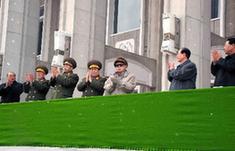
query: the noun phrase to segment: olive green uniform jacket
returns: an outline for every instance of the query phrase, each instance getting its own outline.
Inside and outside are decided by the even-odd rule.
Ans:
[[[52,92],[52,99],[67,98],[72,97],[74,89],[75,89],[76,85],[79,80],[79,78],[77,74],[71,73],[63,73],[63,74],[56,76],[58,77],[52,78],[50,80],[50,85],[53,87]]]
[[[102,96],[104,92],[104,84],[106,80],[106,78],[100,77],[95,78],[97,79],[92,79],[92,81],[90,82],[86,82],[86,80],[84,77],[83,80],[78,84],[77,88],[79,92],[80,90],[82,93],[82,97],[89,96]]]
[[[46,98],[47,93],[50,87],[49,80],[43,79],[41,80],[34,80],[31,85],[30,82],[26,82],[23,84],[24,92],[29,94],[27,96],[26,98],[26,101],[33,100],[45,100]]]

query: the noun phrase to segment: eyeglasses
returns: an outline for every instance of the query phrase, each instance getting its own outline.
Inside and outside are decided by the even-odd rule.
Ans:
[[[125,64],[116,64],[113,66],[117,67],[121,67]]]

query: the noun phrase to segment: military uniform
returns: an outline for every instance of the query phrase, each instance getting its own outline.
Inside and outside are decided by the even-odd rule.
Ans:
[[[79,79],[78,75],[73,73],[64,73],[61,75],[59,75],[55,78],[51,78],[50,85],[54,87],[52,91],[52,99],[63,98],[67,98],[72,97],[74,89],[75,88],[77,83]]]
[[[65,73],[61,74],[56,77],[52,77],[50,81],[50,85],[53,87],[52,92],[52,99],[67,98],[72,97],[74,89],[75,89],[76,85],[79,80],[79,79],[78,75],[73,73],[74,72],[69,72],[71,73]],[[72,69],[76,68],[76,61],[72,58],[68,58],[64,60],[64,64],[69,64],[74,68]]]
[[[104,84],[106,80],[107,79],[102,77],[98,77],[94,79],[92,79],[92,82],[86,82],[86,79],[85,78],[79,83],[77,87],[78,91],[82,91],[83,92],[82,96],[84,97],[85,96],[102,96],[104,92]]]
[[[89,96],[96,96],[103,95],[104,89],[104,84],[106,80],[106,78],[100,77],[98,72],[97,76],[96,74],[97,77],[90,78],[90,80],[86,80],[86,78],[83,78],[82,82],[79,83],[77,87],[78,91],[84,92],[82,93],[82,97]],[[96,71],[101,69],[102,67],[102,65],[100,61],[96,60],[92,60],[88,62],[87,67],[90,71],[91,70],[95,69]]]
[[[43,79],[33,80],[32,83],[28,81],[23,84],[24,88],[24,92],[28,94],[25,100],[27,101],[32,100],[45,100],[46,98],[47,93],[50,87],[50,85],[49,80],[46,80],[45,78],[41,78]],[[48,69],[44,66],[39,66],[35,68],[35,71],[38,72],[42,72],[46,75],[48,73]]]
[[[46,99],[46,95],[50,87],[50,85],[49,80],[43,79],[41,80],[34,80],[31,85],[30,82],[25,82],[24,85],[24,92],[29,94],[27,96],[26,98],[26,101],[33,100],[44,100]]]

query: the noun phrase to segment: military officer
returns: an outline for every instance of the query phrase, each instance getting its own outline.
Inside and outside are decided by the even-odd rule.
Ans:
[[[50,85],[49,80],[46,80],[45,77],[47,75],[48,71],[47,67],[43,66],[38,66],[35,68],[36,74],[36,79],[34,79],[32,74],[27,74],[26,78],[26,82],[24,84],[24,92],[28,94],[26,98],[26,101],[33,100],[44,100],[46,99],[46,95],[50,87]]]
[[[73,73],[73,69],[75,69],[77,65],[75,60],[72,58],[65,58],[63,64],[63,72],[61,75],[60,73],[57,69],[56,67],[52,68],[52,76],[50,81],[50,85],[55,88],[52,89],[52,99],[65,98],[67,98],[72,97],[73,93],[74,90],[79,79],[78,75]]]
[[[90,96],[96,96],[103,95],[104,89],[104,84],[106,80],[106,78],[101,77],[99,72],[102,67],[102,63],[96,60],[90,60],[87,65],[88,69],[88,71],[86,75],[78,85],[77,87],[78,91],[81,91],[83,97]]]

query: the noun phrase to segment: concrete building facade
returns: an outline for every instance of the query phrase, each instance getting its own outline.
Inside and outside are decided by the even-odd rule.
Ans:
[[[24,73],[30,72],[34,69],[36,62],[36,57],[38,28],[39,22],[38,18],[39,14],[39,1],[21,0],[8,0],[4,1],[1,1],[0,14],[0,34],[1,36],[0,41],[0,45],[1,63],[2,67],[1,72],[1,78],[4,82],[6,78],[6,73],[10,71],[14,71],[17,75],[17,80],[23,79]]]
[[[3,0],[0,6],[0,48],[1,81],[5,82],[5,76],[8,71],[15,71],[17,75],[17,80],[24,81],[25,73],[33,72],[34,67],[38,64],[44,64],[50,67],[55,51],[55,31],[63,33],[69,37],[65,47],[64,53],[65,57],[69,56],[74,57],[79,66],[74,70],[82,78],[85,74],[87,70],[86,63],[92,59],[98,59],[103,63],[104,67],[102,71],[102,75],[109,75],[114,71],[113,62],[117,56],[122,56],[126,57],[129,63],[128,70],[134,73],[137,78],[137,92],[168,90],[169,84],[167,77],[167,64],[170,60],[176,62],[174,53],[167,53],[161,51],[163,36],[162,14],[167,13],[175,15],[180,21],[180,36],[179,47],[187,47],[191,49],[192,53],[191,60],[196,63],[198,69],[197,88],[204,88],[210,86],[210,51],[213,43],[212,39],[218,30],[216,21],[211,20],[212,0],[110,0],[104,0],[100,1],[96,0]],[[234,30],[233,25],[228,23],[225,27],[225,35],[229,34]],[[232,12],[228,11],[224,16],[228,22],[235,21],[231,17]],[[226,0],[227,7],[233,8],[233,0]],[[76,97],[81,95],[75,89],[74,95]]]

